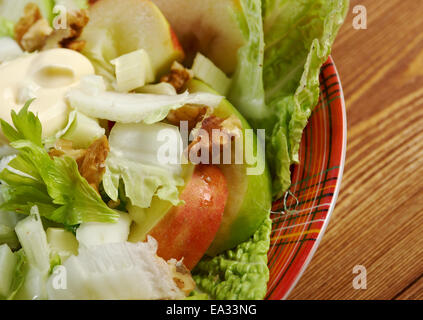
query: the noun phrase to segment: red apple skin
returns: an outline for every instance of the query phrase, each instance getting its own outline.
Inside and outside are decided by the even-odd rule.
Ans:
[[[185,201],[185,204],[172,208],[166,215],[148,234],[158,241],[158,255],[166,260],[174,258],[180,260],[182,257],[184,265],[191,270],[201,259],[212,242],[220,226],[228,194],[226,179],[220,169],[211,165],[197,165],[191,179],[181,194],[180,199]]]
[[[180,51],[182,57],[178,60],[182,61],[184,59],[185,55],[182,45],[181,45],[179,40],[176,34],[170,26],[170,33],[172,42],[174,47],[176,51]]]

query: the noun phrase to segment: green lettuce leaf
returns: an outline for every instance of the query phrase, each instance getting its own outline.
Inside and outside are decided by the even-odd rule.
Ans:
[[[238,50],[238,63],[233,78],[228,98],[238,109],[253,125],[256,121],[250,121],[252,120],[264,118],[268,113],[265,103],[265,98],[263,82],[263,64],[264,38],[261,14],[261,0],[241,0],[242,11],[237,12],[236,16],[240,29],[243,33],[244,38],[247,39],[247,43]]]
[[[327,59],[338,31],[344,20],[349,4],[349,0],[266,0],[262,1],[252,0],[241,0],[243,12],[236,15],[240,27],[248,41],[238,52],[238,64],[234,76],[229,99],[255,128],[266,129],[267,158],[273,173],[273,195],[280,198],[290,185],[290,166],[298,161],[298,151],[303,131],[319,96],[319,75],[321,66]]]
[[[123,181],[126,196],[130,199],[132,205],[142,208],[148,208],[154,195],[175,205],[180,204],[178,187],[184,186],[184,180],[181,176],[182,171],[181,164],[182,140],[178,128],[171,125],[160,123],[148,125],[142,123],[134,124],[124,124],[118,123],[112,129],[109,137],[110,145],[110,152],[106,162],[106,172],[103,178],[103,185],[105,193],[115,202],[118,198],[119,182]],[[159,158],[160,150],[164,150],[164,142],[159,135],[168,132],[168,136],[171,146],[180,146],[167,162],[163,163]]]
[[[259,228],[250,240],[239,245],[235,248],[227,251],[213,258],[204,257],[193,270],[193,277],[202,292],[208,294],[211,299],[226,300],[259,300],[265,297],[267,290],[267,284],[269,277],[269,271],[267,265],[267,254],[270,244],[270,235],[272,222],[269,216]],[[197,293],[192,299],[200,298]],[[203,295],[200,299],[204,299]]]
[[[266,45],[264,55],[264,83],[266,103],[275,116],[265,122],[264,126],[271,129],[271,134],[267,136],[267,156],[273,171],[275,178],[273,186],[274,196],[279,197],[290,187],[290,165],[298,161],[298,154],[302,133],[319,98],[319,75],[321,66],[327,59],[338,31],[344,20],[348,7],[348,0],[268,0],[263,2],[264,27],[265,41]]]
[[[103,222],[116,222],[119,216],[116,212],[108,207],[97,193],[79,173],[75,160],[69,157],[51,159],[41,142],[41,124],[39,120],[33,113],[28,111],[29,101],[17,114],[12,111],[12,118],[15,129],[5,121],[0,119],[1,127],[5,136],[11,141],[10,145],[19,151],[18,155],[9,162],[8,166],[0,172],[0,179],[3,183],[0,187],[4,202],[0,205],[0,209],[8,210],[20,213],[29,214],[31,209],[35,204],[39,209],[40,214],[47,219],[67,225],[74,225],[84,222],[94,221]]]
[[[132,94],[106,91],[103,78],[99,76],[91,76],[83,79],[79,87],[71,89],[67,95],[67,99],[71,107],[84,114],[93,118],[105,119],[122,123],[137,123],[142,122],[148,124],[159,122],[165,119],[171,110],[177,109],[187,104],[204,105],[213,108],[217,107],[224,98],[215,94],[205,93],[198,93],[190,94],[186,92],[176,95],[162,95],[152,94],[130,93]]]

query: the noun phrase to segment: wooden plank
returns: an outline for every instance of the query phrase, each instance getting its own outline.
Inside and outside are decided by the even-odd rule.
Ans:
[[[407,287],[395,297],[395,299],[400,300],[422,300],[423,298],[423,276],[420,276],[419,278]]]
[[[394,299],[423,298],[423,211],[423,32],[423,18],[423,1],[408,0],[404,1],[363,0],[351,2],[350,12],[334,47],[333,56],[342,80],[347,107],[348,131],[348,152],[343,182],[336,208],[326,234],[310,265],[289,298],[294,299]],[[368,15],[368,30],[355,30],[352,26],[352,8],[358,4],[365,5]],[[366,290],[355,290],[351,284],[355,276],[352,272],[354,265],[365,265],[368,281]]]

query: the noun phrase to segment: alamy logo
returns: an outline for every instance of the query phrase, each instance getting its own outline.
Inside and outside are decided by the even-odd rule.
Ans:
[[[358,274],[358,275],[354,277],[352,284],[354,289],[359,290],[363,290],[367,289],[367,272],[366,268],[362,265],[355,265],[353,269],[353,274]]]
[[[66,29],[67,27],[67,10],[65,6],[61,5],[55,5],[53,9],[53,13],[55,16],[52,23],[54,29],[57,30],[62,29]]]
[[[66,290],[67,288],[67,272],[65,267],[61,265],[59,265],[54,267],[51,278],[52,278],[52,287],[56,290]]]
[[[196,164],[212,164],[216,165],[227,164],[247,164],[246,175],[259,175],[263,173],[265,169],[265,129],[254,129],[236,130],[214,129],[210,130],[198,129],[194,129],[189,134],[188,121],[180,121],[180,130],[162,129],[157,136],[157,142],[159,145],[157,156],[158,163],[163,166],[185,164],[189,162]]]
[[[353,9],[353,14],[355,14],[356,15],[353,20],[353,25],[354,29],[358,30],[363,29],[367,29],[367,10],[365,6],[361,5],[356,5]]]

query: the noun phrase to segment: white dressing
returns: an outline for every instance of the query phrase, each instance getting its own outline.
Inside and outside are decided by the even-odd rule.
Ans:
[[[66,125],[69,111],[65,98],[67,91],[73,87],[79,85],[80,81],[83,76],[94,74],[94,69],[90,61],[81,54],[75,51],[67,49],[58,48],[23,56],[16,59],[0,65],[0,117],[11,124],[11,118],[10,114],[12,109],[16,111],[22,108],[26,101],[30,99],[35,98],[29,109],[33,112],[38,115],[43,127],[43,137],[47,137],[52,135]]]

